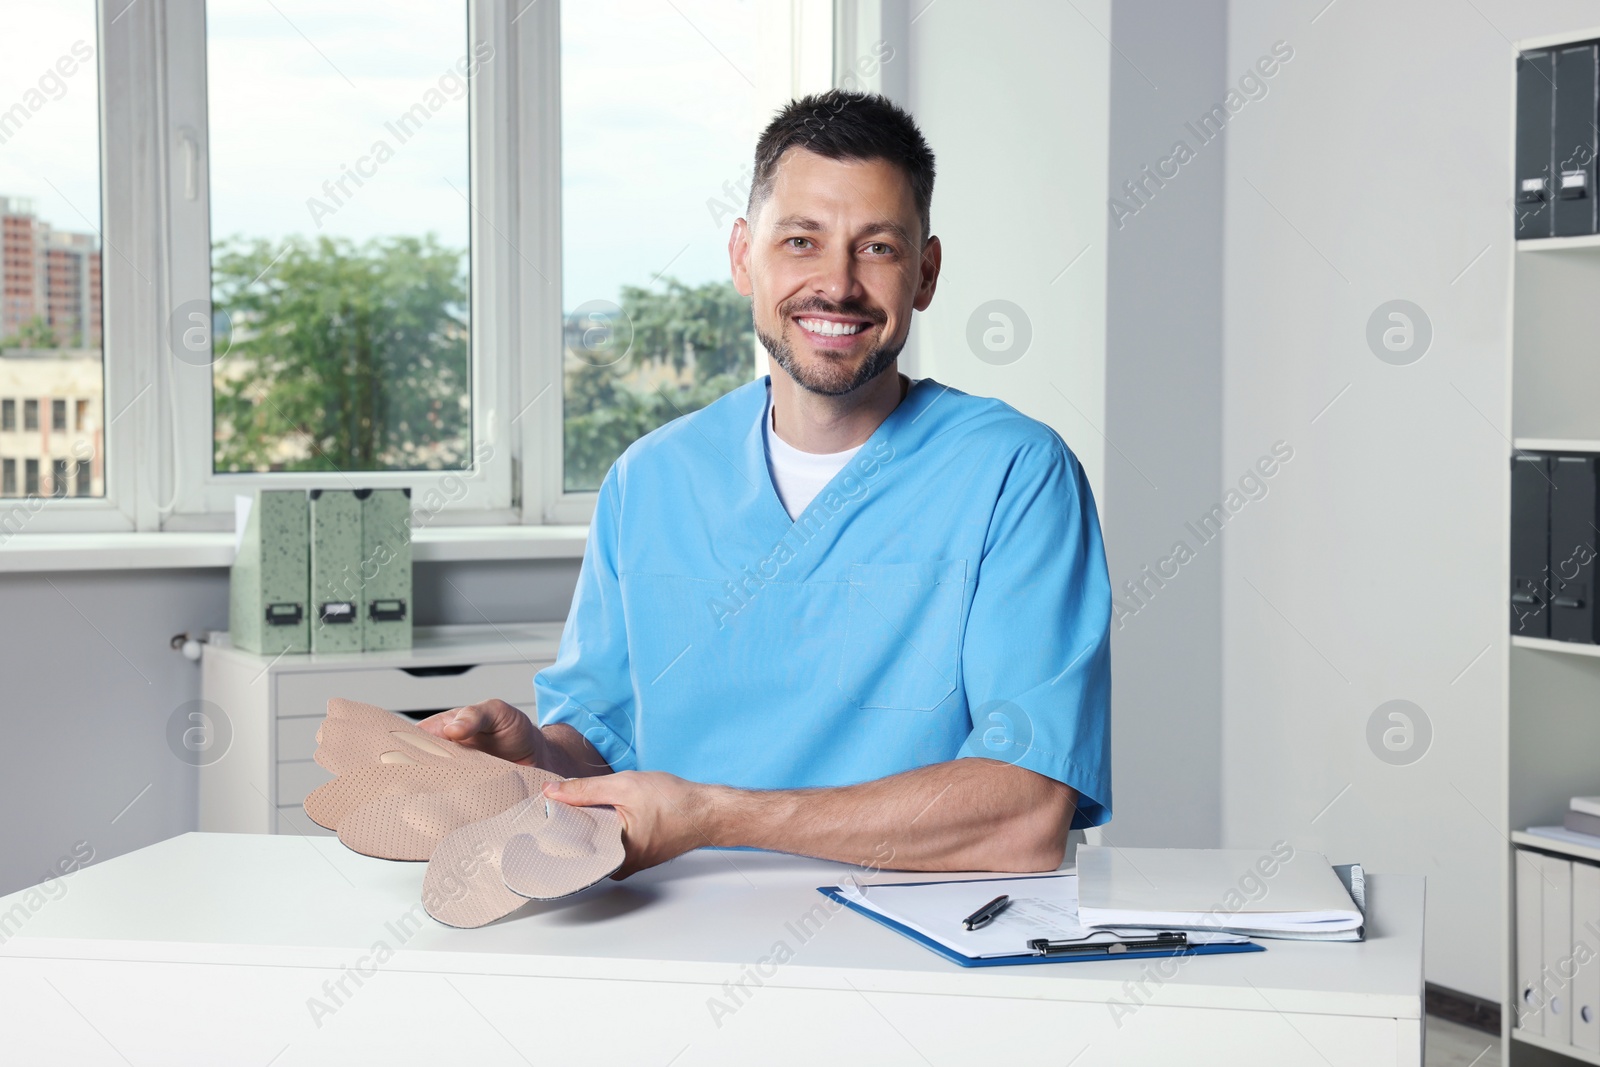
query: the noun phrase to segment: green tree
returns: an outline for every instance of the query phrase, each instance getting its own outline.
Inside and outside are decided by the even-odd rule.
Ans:
[[[599,367],[569,357],[565,374],[564,481],[568,491],[596,490],[610,466],[633,441],[681,415],[698,410],[752,378],[754,335],[749,299],[740,295],[730,282],[714,282],[692,287],[668,278],[661,293],[634,286],[622,286],[619,303],[634,332],[628,357],[613,365]]]
[[[278,250],[265,240],[227,242],[218,247],[213,266],[214,302],[232,321],[231,344],[214,369],[215,465],[218,470],[307,470],[460,469],[469,465],[470,401],[466,282],[463,252],[442,246],[431,236],[378,239],[359,245],[343,239],[294,239]],[[310,454],[283,459],[279,450],[286,439],[307,441]]]
[[[53,330],[42,315],[35,315],[21,326],[17,332],[0,344],[0,348],[13,349],[49,349],[58,347],[59,341]]]

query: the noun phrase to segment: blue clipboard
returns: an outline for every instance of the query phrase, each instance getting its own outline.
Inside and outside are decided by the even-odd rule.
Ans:
[[[919,932],[881,914],[862,907],[845,897],[838,886],[816,887],[819,892],[850,909],[891,929],[956,964],[967,968],[1111,960],[1126,960],[1266,951],[1264,946],[1250,942],[1227,944],[1189,945],[1177,950],[1153,950],[1116,953],[1076,953],[1068,955],[1035,955],[1023,953],[1014,956],[971,958],[956,952]],[[932,882],[896,883],[909,885],[936,884]]]

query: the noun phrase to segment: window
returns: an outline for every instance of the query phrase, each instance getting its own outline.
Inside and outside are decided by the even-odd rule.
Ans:
[[[734,291],[725,247],[733,220],[744,214],[759,116],[755,81],[764,66],[757,52],[757,3],[752,0],[682,0],[674,6],[651,0],[589,0],[561,5],[561,147],[563,370],[563,485],[566,492],[596,490],[608,467],[634,439],[752,379],[756,362],[749,302]]]
[[[825,85],[832,33],[756,0],[570,0],[565,5],[508,0],[166,0],[162,3],[13,0],[0,17],[11,62],[0,66],[0,220],[7,276],[27,274],[26,292],[6,293],[0,329],[0,378],[14,398],[0,416],[25,447],[13,450],[13,495],[42,490],[53,498],[29,512],[28,530],[227,529],[236,493],[260,486],[300,489],[339,480],[412,489],[415,509],[440,525],[587,521],[600,475],[631,440],[750,379],[756,350],[747,305],[727,285],[726,232],[744,206],[754,135],[779,102]],[[45,452],[44,429],[69,439]]]
[[[205,5],[213,320],[214,472],[460,470],[471,466],[469,80],[483,62],[469,40],[466,4],[437,1],[396,5],[386,0],[321,0],[280,3],[281,17],[254,0],[211,0]]]
[[[12,458],[6,458],[0,461],[0,496],[13,497],[17,496],[17,477],[16,460]]]
[[[169,187],[174,354],[174,493],[163,526],[205,526],[231,514],[233,494],[257,485],[301,489],[360,474],[359,484],[411,488],[414,508],[433,522],[509,523],[522,519],[513,491],[515,394],[515,266],[522,258],[506,238],[515,206],[510,5],[498,0],[388,2],[384,0],[169,0],[165,123],[187,134],[192,171]]]
[[[0,245],[5,294],[0,302],[0,374],[23,394],[102,397],[106,386],[103,346],[102,181],[99,14],[94,0],[13,0],[4,6],[4,37],[8,59],[0,68]],[[22,431],[41,431],[39,400],[23,401]],[[68,431],[66,401],[54,399],[50,406],[50,432]],[[16,401],[0,404],[0,429],[17,431]],[[39,492],[39,460],[27,460],[24,492]],[[7,496],[17,496],[15,463],[6,477]],[[105,442],[89,437],[80,447],[99,449]],[[30,511],[29,529],[48,526]]]

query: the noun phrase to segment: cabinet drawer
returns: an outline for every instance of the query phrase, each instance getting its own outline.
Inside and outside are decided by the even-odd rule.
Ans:
[[[301,716],[279,719],[276,724],[276,737],[277,741],[276,760],[280,763],[313,759],[317,747],[316,732],[324,720],[322,716]],[[516,705],[531,718],[536,718],[534,705],[531,701],[525,704]],[[398,721],[409,722],[414,720],[395,714]]]
[[[313,717],[320,720],[325,714],[327,701],[335,696],[382,706],[396,712],[436,711],[498,697],[521,707],[533,704],[533,675],[549,663],[545,662],[478,664],[458,674],[413,675],[400,668],[391,667],[281,673],[276,678],[276,712],[278,718]]]
[[[280,762],[277,767],[277,803],[279,807],[302,805],[307,795],[316,788],[334,777],[332,773],[310,760]]]
[[[281,762],[311,760],[317,747],[316,733],[324,719],[320,717],[279,718],[276,724],[276,761]]]

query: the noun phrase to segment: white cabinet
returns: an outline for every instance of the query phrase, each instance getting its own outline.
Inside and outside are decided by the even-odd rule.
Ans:
[[[316,731],[331,697],[342,697],[382,706],[413,718],[497,696],[534,715],[533,674],[555,660],[562,624],[544,624],[417,627],[412,649],[402,651],[268,657],[233,649],[224,635],[213,635],[202,658],[202,697],[215,748],[199,755],[199,826],[202,831],[319,834],[328,833],[307,819],[301,806],[307,794],[332,776],[313,761]]]

